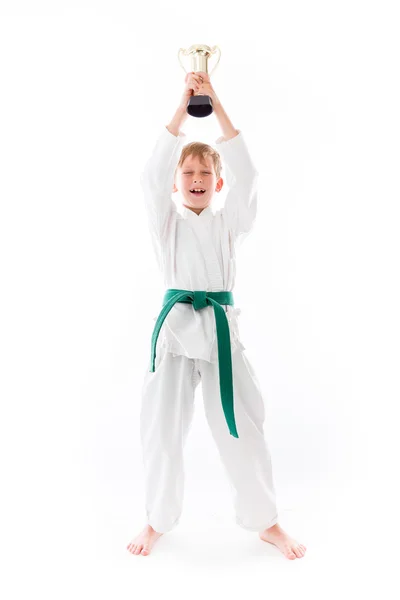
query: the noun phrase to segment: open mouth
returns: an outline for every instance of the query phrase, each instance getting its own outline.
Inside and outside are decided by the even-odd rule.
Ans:
[[[188,191],[194,195],[198,195],[199,196],[205,193],[205,190],[201,188],[194,188]]]

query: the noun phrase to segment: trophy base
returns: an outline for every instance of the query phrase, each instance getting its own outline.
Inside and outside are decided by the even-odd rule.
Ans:
[[[200,118],[209,116],[213,111],[212,101],[210,96],[206,95],[195,95],[191,96],[187,105],[187,113],[192,116]]]

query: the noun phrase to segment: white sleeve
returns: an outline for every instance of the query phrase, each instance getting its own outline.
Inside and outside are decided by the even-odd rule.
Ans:
[[[181,152],[186,136],[187,135],[180,131],[178,136],[173,135],[165,126],[158,138],[151,155],[145,164],[140,180],[145,199],[145,205],[150,224],[157,236],[162,238],[164,234],[168,219],[172,211],[176,211],[176,207],[171,197],[174,179],[174,173],[180,157]]]
[[[226,170],[226,183],[229,189],[226,198],[223,211],[229,227],[233,231],[235,238],[243,234],[249,233],[252,229],[257,213],[257,195],[258,173],[253,163],[241,130],[237,130],[238,134],[234,137],[226,140],[222,136],[216,140],[216,148],[220,154]]]

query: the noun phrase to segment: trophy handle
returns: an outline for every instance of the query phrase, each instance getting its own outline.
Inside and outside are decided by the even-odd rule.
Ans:
[[[185,49],[181,48],[180,48],[178,52],[178,59],[180,64],[185,72],[186,73],[188,73],[185,68],[181,60],[181,56],[180,56],[182,52],[185,52]]]
[[[219,55],[216,63],[213,68],[209,74],[210,77],[212,73],[213,73],[217,66],[219,62],[221,56],[221,52],[220,48],[216,45],[212,47],[211,50],[213,54],[217,50]]]

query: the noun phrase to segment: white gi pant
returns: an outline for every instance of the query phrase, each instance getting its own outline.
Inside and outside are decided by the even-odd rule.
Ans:
[[[161,346],[157,349],[154,372],[147,371],[144,379],[140,417],[140,430],[145,481],[145,501],[148,523],[157,531],[163,533],[168,532],[178,524],[182,513],[184,490],[184,462],[183,451],[194,412],[194,400],[195,390],[201,379],[205,415],[217,447],[232,490],[236,523],[247,530],[261,531],[275,524],[278,520],[270,454],[264,436],[265,407],[259,384],[249,360],[241,349],[232,352],[232,364],[235,417],[239,439],[230,434],[223,411],[220,395],[218,364],[171,353]]]

